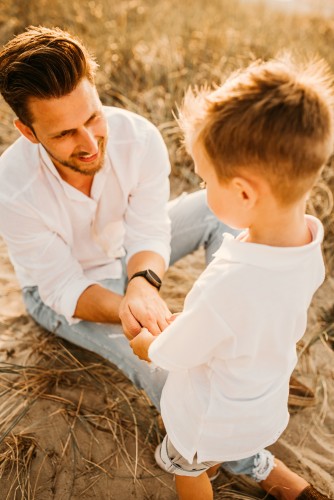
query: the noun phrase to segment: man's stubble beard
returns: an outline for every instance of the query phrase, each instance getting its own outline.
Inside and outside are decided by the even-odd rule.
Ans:
[[[58,158],[54,155],[43,145],[44,149],[45,149],[52,160],[54,160],[61,165],[72,170],[72,171],[88,176],[92,176],[101,170],[104,164],[105,160],[105,155],[107,138],[100,138],[98,142],[98,146],[100,154],[100,160],[98,164],[95,168],[86,169],[78,166],[74,164],[69,161],[62,160]]]

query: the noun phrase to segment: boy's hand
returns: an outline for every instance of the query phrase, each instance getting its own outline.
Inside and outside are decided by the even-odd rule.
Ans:
[[[182,313],[180,312],[176,313],[173,313],[167,320],[168,324],[170,324]]]
[[[148,350],[151,343],[155,340],[156,336],[152,335],[146,328],[143,328],[138,335],[129,342],[130,346],[135,354],[141,359],[149,362],[151,361],[148,356]]]

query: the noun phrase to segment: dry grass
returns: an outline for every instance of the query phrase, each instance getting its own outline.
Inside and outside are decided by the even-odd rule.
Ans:
[[[25,495],[26,492],[31,492],[30,477],[30,469],[32,461],[35,458],[36,440],[31,436],[20,433],[18,434],[11,434],[2,441],[0,449],[0,477],[8,477],[10,485],[6,498],[12,498],[15,496],[15,492],[20,492],[21,497],[35,498],[29,494]]]
[[[29,336],[29,360],[27,356],[26,334],[22,320],[19,318],[2,325],[1,344],[8,360],[0,363],[0,478],[6,486],[6,498],[36,498],[43,493],[43,482],[46,476],[56,484],[62,463],[72,457],[73,469],[69,498],[73,498],[75,483],[83,484],[81,494],[93,487],[92,479],[96,482],[100,480],[102,475],[108,480],[119,478],[130,480],[136,489],[141,490],[145,499],[145,479],[154,478],[167,489],[171,487],[161,478],[162,472],[152,472],[152,458],[155,447],[161,438],[158,416],[143,393],[137,390],[110,364],[97,356],[64,343],[33,326],[34,334]],[[56,438],[56,427],[62,428],[61,441],[44,443],[41,434],[50,432]],[[94,459],[101,441],[111,444],[102,461]],[[37,420],[26,415],[33,415],[36,402],[39,407]],[[13,339],[12,332],[21,329],[25,333]],[[82,434],[88,437],[89,445],[82,443]],[[30,469],[32,459],[36,462],[32,471]],[[42,402],[47,411],[40,411]],[[21,359],[23,362],[14,362],[12,358]],[[52,492],[52,484],[48,486]]]
[[[152,451],[161,438],[160,424],[155,411],[142,393],[133,388],[115,368],[101,358],[61,342],[39,329],[26,317],[19,317],[0,325],[0,472],[1,498],[8,500],[25,499],[67,499],[111,498],[174,499],[172,479],[153,466]],[[96,55],[100,66],[97,82],[102,101],[106,104],[124,107],[148,117],[160,128],[168,146],[172,163],[172,195],[197,188],[198,182],[192,171],[192,163],[180,146],[180,135],[172,113],[188,85],[219,82],[231,71],[255,59],[272,57],[282,49],[291,49],[302,56],[318,54],[326,59],[334,71],[334,19],[314,16],[289,16],[268,10],[262,4],[250,9],[240,5],[237,0],[183,0],[131,0],[116,2],[108,0],[71,1],[22,0],[18,2],[0,0],[0,45],[30,24],[57,25],[76,33]],[[312,326],[301,349],[302,367],[316,382],[321,409],[310,421],[310,429],[320,429],[328,413],[329,388],[324,375],[319,382],[310,353],[319,339],[328,350],[334,343],[334,307],[321,293],[312,308]],[[329,276],[334,271],[333,166],[331,162],[325,169],[310,199],[309,210],[320,217],[324,224],[326,233],[324,248]],[[263,498],[263,493],[248,482],[223,475],[215,489],[216,498],[242,499]],[[175,311],[181,308],[185,290],[183,281],[186,274],[190,286],[195,271],[191,264],[189,273],[178,274],[180,268],[171,271],[169,288],[165,292]],[[12,114],[0,101],[0,150],[4,150],[17,135],[11,124]],[[125,479],[128,489],[126,497],[116,496]],[[303,433],[301,442],[307,438]]]

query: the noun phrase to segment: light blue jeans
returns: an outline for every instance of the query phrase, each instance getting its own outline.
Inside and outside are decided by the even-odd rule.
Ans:
[[[160,411],[160,397],[167,375],[165,371],[158,368],[152,368],[145,362],[140,360],[134,355],[124,334],[120,324],[103,324],[81,321],[71,326],[63,316],[56,313],[42,302],[37,287],[25,287],[23,291],[23,298],[28,312],[36,322],[49,331],[73,343],[100,355],[114,364],[139,388],[144,390],[156,408]],[[191,194],[184,194],[169,203],[169,214],[171,221],[172,232],[170,265],[204,245],[207,264],[211,261],[213,253],[221,246],[223,232],[237,232],[218,221],[206,205],[206,191],[199,191]],[[125,268],[121,279],[108,279],[101,281],[101,285],[117,293],[124,295],[127,284],[127,279]]]

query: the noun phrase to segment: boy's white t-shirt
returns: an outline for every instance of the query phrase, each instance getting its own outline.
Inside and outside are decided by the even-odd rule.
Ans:
[[[297,361],[296,344],[304,334],[307,322],[307,311],[314,293],[324,280],[324,267],[321,249],[323,228],[319,220],[311,216],[305,216],[313,237],[312,243],[299,247],[275,247],[243,242],[227,234],[214,259],[196,282],[186,299],[183,313],[149,346],[149,358],[157,365],[169,371],[161,400],[162,415],[168,435],[176,449],[191,463],[196,452],[198,461],[230,461],[248,457],[275,442],[288,424],[288,407],[289,379]]]

